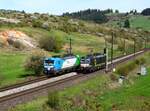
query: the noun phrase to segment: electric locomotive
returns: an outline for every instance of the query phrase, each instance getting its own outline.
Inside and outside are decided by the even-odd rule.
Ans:
[[[75,70],[79,69],[80,65],[80,56],[78,55],[68,55],[64,57],[53,57],[45,58],[44,61],[44,73],[48,75],[63,73],[68,72],[77,71]]]
[[[81,61],[80,68],[83,73],[86,73],[91,72],[105,68],[106,64],[106,54],[104,53],[105,54],[97,53],[93,53],[95,54],[91,54],[81,58]]]

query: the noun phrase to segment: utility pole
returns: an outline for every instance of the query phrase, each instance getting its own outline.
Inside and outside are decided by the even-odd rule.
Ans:
[[[108,71],[108,50],[106,38],[105,39],[105,47],[104,52],[106,57],[105,70],[106,74]]]
[[[69,52],[71,56],[72,53],[72,40],[70,36],[69,41],[70,41],[70,45]]]
[[[124,55],[126,55],[126,40],[124,38]]]
[[[147,37],[145,40],[145,50],[147,47]]]
[[[134,55],[135,57],[136,47],[136,41],[134,37]]]
[[[114,43],[114,32],[112,32],[112,36],[111,47],[111,65],[113,69],[113,55]]]

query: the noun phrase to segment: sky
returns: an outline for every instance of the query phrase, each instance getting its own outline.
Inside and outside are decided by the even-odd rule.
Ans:
[[[146,8],[150,8],[150,0],[0,0],[0,9],[5,9],[18,10],[22,11],[23,10],[27,12],[33,13],[36,12],[43,13],[47,13],[57,15],[61,15],[62,13],[69,12],[73,12],[86,9],[97,9],[104,10],[110,8],[115,9],[113,10],[117,9],[121,12],[125,12],[129,11],[133,9],[137,9],[139,12]]]

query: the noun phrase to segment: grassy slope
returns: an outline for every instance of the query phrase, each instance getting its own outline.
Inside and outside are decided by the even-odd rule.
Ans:
[[[133,85],[131,86],[122,87],[122,88],[115,90],[111,91],[111,92],[109,91],[103,95],[102,94],[103,99],[102,100],[99,96],[100,103],[101,101],[103,108],[104,106],[104,110],[109,110],[113,107],[119,110],[133,110],[140,111],[145,110],[145,111],[149,109],[150,108],[149,104],[150,106],[150,81],[149,83],[150,79],[150,75],[149,75],[145,77],[143,77],[137,78],[137,79]],[[150,73],[150,68],[149,71]]]
[[[141,16],[129,16],[129,17],[131,28],[140,28],[146,30],[150,30],[150,16],[143,16],[139,15]],[[117,27],[115,26],[119,26],[117,25],[118,21],[112,21],[105,24],[108,24],[106,25]],[[123,26],[123,22],[122,20],[122,24]]]
[[[0,55],[0,86],[1,86],[14,83],[17,81],[24,79],[20,77],[22,76],[21,75],[25,74],[25,72],[23,68],[23,63],[26,57],[26,55],[25,54],[17,53],[9,53],[1,52]]]
[[[131,27],[136,28],[141,28],[145,30],[150,30],[150,24],[149,26],[150,22],[150,17],[148,16],[134,16],[130,18],[131,26]]]
[[[131,110],[142,111],[140,110],[148,111],[150,107],[150,87],[149,89],[150,83],[149,84],[150,78],[150,68],[149,66],[148,75],[144,77],[139,77],[135,76],[130,78],[129,79],[123,86],[115,88],[110,88],[110,84],[114,83],[114,82],[110,80],[109,75],[100,75],[95,78],[73,87],[65,89],[65,90],[60,92],[60,97],[61,97],[60,101],[61,105],[60,103],[61,110],[66,111],[88,111],[86,110],[93,111],[97,111],[95,110],[102,111],[108,111],[113,109],[116,110]],[[27,104],[21,105],[9,111],[29,111],[27,110],[34,111],[41,111],[45,110],[47,111],[45,105],[46,98],[42,98],[35,101],[31,102]]]

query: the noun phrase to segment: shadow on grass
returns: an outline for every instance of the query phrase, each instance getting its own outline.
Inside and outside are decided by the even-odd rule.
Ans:
[[[22,78],[31,77],[39,77],[36,75],[31,73],[28,73],[20,75],[19,74],[18,78]]]

